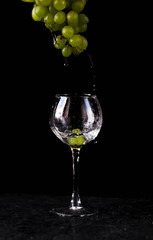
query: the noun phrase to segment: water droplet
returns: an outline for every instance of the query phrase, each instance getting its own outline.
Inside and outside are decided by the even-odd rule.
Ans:
[[[67,58],[65,58],[64,67],[69,67],[69,62]]]
[[[96,85],[94,83],[92,86],[92,91],[95,92],[96,92]]]
[[[94,65],[91,65],[90,68],[93,69],[95,68]]]

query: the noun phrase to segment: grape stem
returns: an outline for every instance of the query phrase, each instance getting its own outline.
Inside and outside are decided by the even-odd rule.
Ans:
[[[56,39],[56,35],[53,31],[52,27],[50,25],[50,29],[49,29],[51,33],[53,40],[54,42],[55,40],[55,43],[59,45]]]

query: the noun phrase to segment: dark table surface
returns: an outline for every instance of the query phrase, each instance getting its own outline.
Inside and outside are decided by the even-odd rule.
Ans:
[[[153,240],[153,199],[149,198],[123,198],[89,197],[82,197],[82,201],[84,205],[98,208],[99,212],[98,215],[90,217],[61,217],[50,213],[50,210],[54,207],[64,206],[69,205],[70,197],[45,195],[41,194],[32,195],[28,194],[0,194],[0,240],[76,240],[119,240]]]

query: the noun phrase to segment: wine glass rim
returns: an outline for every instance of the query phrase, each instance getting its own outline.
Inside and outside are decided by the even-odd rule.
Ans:
[[[62,94],[59,93],[55,95],[57,98],[62,97],[92,97],[97,96],[95,94],[87,93],[63,93],[65,94],[61,93]]]

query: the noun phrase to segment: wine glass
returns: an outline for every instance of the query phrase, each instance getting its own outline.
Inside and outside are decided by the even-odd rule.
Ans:
[[[53,212],[61,216],[89,216],[98,212],[90,208],[86,208],[82,205],[81,200],[79,194],[79,175],[78,168],[80,152],[81,148],[85,145],[91,141],[95,139],[100,131],[102,124],[102,110],[99,102],[96,95],[88,94],[57,94],[55,97],[55,102],[51,109],[49,120],[49,124],[53,132],[61,141],[70,146],[72,153],[72,158],[73,180],[73,189],[71,201],[69,207],[65,208],[61,208],[53,209]]]

